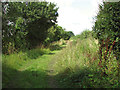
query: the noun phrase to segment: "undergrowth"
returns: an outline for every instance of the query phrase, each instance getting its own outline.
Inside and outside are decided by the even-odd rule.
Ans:
[[[56,78],[56,79],[60,85],[60,87],[69,88],[75,88],[73,87],[82,88],[87,88],[91,87],[98,88],[106,88],[113,87],[111,88],[118,87],[118,79],[119,79],[117,67],[117,62],[114,56],[115,55],[111,55],[111,59],[109,61],[107,65],[108,66],[108,70],[106,70],[107,74],[107,76],[102,75],[102,69],[98,66],[99,60],[99,56],[98,52],[99,46],[97,40],[96,40],[91,36],[89,36],[89,38],[80,39],[74,40],[60,53],[53,58],[57,58],[57,61],[54,67],[57,73]]]

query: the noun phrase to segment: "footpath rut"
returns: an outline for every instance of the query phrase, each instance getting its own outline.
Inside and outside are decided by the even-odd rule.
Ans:
[[[54,68],[53,67],[55,63],[56,60],[51,60],[48,66],[48,82],[49,88],[58,88],[57,81],[56,83],[55,76],[56,74]]]
[[[54,64],[58,61],[56,60],[58,59],[54,58],[54,54],[53,57],[51,61],[49,62],[48,67],[48,72],[47,70],[48,74],[48,82],[49,88],[59,88],[59,86],[56,80],[55,79],[55,75],[57,75],[56,71],[54,69]],[[72,41],[68,41],[67,44],[67,45],[72,43]],[[60,51],[62,50],[58,51],[56,54],[55,52],[55,57]],[[66,47],[66,46],[65,45],[65,47]]]

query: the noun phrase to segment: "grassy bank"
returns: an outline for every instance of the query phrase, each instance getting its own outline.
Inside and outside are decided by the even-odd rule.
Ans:
[[[76,88],[74,87],[81,88],[85,88],[92,87],[101,88],[118,87],[119,84],[118,79],[119,79],[117,66],[117,62],[114,56],[115,55],[111,55],[111,58],[107,65],[108,66],[108,70],[106,70],[107,76],[102,75],[102,71],[100,67],[98,66],[99,58],[98,51],[99,47],[97,39],[96,41],[92,36],[89,36],[88,38],[73,40],[73,42],[70,42],[66,49],[65,49],[58,54],[60,55],[57,55],[53,58],[57,58],[57,61],[55,65],[54,66],[55,69],[57,74],[56,77],[57,80],[60,86],[58,87],[71,88]]]

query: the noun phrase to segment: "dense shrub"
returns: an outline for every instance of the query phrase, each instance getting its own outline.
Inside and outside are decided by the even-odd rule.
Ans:
[[[110,59],[111,61],[111,55],[114,54],[118,62],[118,70],[120,70],[120,21],[119,23],[120,19],[120,2],[103,2],[103,4],[99,5],[99,11],[96,17],[96,19],[95,24],[93,28],[93,32],[95,33],[96,38],[98,38],[100,46],[99,48],[99,52],[100,60],[99,65],[104,68],[104,70],[109,68],[105,65],[109,62]],[[105,71],[104,72],[105,74]]]

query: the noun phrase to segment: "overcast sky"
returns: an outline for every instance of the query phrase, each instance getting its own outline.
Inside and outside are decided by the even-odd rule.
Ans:
[[[83,30],[87,29],[92,30],[93,22],[93,18],[96,14],[98,9],[98,3],[99,3],[103,0],[45,0],[48,1],[56,3],[59,8],[58,12],[59,14],[59,16],[57,20],[58,21],[58,25],[59,25],[66,29],[66,31],[73,31],[75,35],[78,34],[80,34]]]

